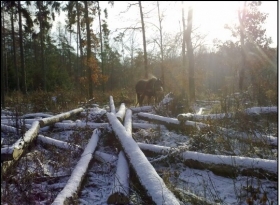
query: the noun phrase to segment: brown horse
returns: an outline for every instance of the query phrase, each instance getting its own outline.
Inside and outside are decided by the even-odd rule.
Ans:
[[[160,101],[159,96],[162,96],[163,90],[163,84],[161,80],[155,77],[153,77],[149,79],[142,79],[138,81],[135,87],[136,93],[136,104],[135,106],[139,105],[142,106],[145,96],[149,97],[148,98],[148,104],[150,104],[150,101],[153,96],[154,98],[156,103]]]

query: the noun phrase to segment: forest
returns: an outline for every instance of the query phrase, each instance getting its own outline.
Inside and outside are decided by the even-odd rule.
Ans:
[[[245,94],[256,106],[277,104],[277,48],[270,46],[271,38],[266,35],[266,31],[263,27],[268,14],[259,11],[262,2],[246,2],[236,15],[239,20],[239,24],[225,27],[231,31],[235,40],[222,41],[216,38],[214,48],[209,48],[203,44],[203,35],[196,32],[197,28],[192,27],[192,9],[178,11],[182,16],[182,29],[175,32],[174,36],[164,36],[164,31],[161,25],[165,18],[160,6],[161,2],[154,3],[154,12],[158,19],[156,49],[147,49],[147,44],[153,39],[146,39],[145,34],[148,28],[149,18],[144,18],[150,13],[143,13],[141,2],[128,2],[128,7],[139,7],[139,26],[120,30],[117,37],[111,38],[110,26],[107,21],[108,14],[107,9],[100,8],[99,2],[76,1],[72,2],[46,1],[1,1],[1,104],[3,108],[7,103],[16,102],[10,98],[16,93],[18,100],[29,99],[36,101],[36,97],[28,97],[35,93],[47,96],[55,95],[72,102],[73,95],[81,99],[90,99],[98,95],[109,97],[108,93],[115,92],[129,103],[134,103],[135,93],[134,87],[138,79],[152,75],[162,79],[166,93],[173,92],[180,101],[184,100],[190,103],[196,100],[217,98],[221,100],[238,93]],[[62,12],[66,12],[65,27],[58,26],[57,35],[53,37],[50,33],[54,20]],[[143,36],[141,46],[136,48],[132,33],[139,32]],[[108,2],[112,9],[117,2]],[[92,28],[95,22],[97,29]]]

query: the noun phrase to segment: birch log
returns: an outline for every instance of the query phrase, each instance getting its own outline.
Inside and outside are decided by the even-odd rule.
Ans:
[[[118,157],[117,170],[115,175],[113,187],[107,201],[108,204],[128,204],[129,202],[129,170],[127,161],[123,152],[124,151],[120,151]],[[125,107],[123,103],[122,113],[119,118],[118,115],[119,111],[116,115],[116,116],[120,122],[123,122],[124,114],[125,116],[124,122],[125,121],[126,123],[126,131],[128,128],[131,132],[131,126],[132,128],[131,121],[131,115],[127,114],[125,115]]]
[[[244,132],[240,132],[230,129],[228,129],[220,127],[216,127],[217,131],[219,131],[223,134],[225,138],[229,137],[235,139],[237,139],[252,143],[252,142],[257,143],[261,143],[261,145],[269,145],[274,146],[274,147],[278,145],[278,138],[270,135],[262,135],[261,133],[255,132],[254,133],[250,135]],[[148,113],[138,113],[138,118],[159,123],[166,125],[166,127],[172,127],[170,128],[176,127],[174,128],[181,129],[185,127],[183,126],[189,126],[196,127],[199,128],[197,129],[210,127],[210,125],[205,123],[190,121],[186,121],[182,123],[180,123],[178,119],[174,118],[170,118],[152,114]]]
[[[13,146],[12,154],[13,158],[13,160],[4,162],[3,163],[1,167],[1,176],[3,176],[12,165],[21,157],[23,153],[27,151],[27,149],[37,136],[40,128],[39,122],[38,121],[34,121],[36,122],[33,122],[31,128],[24,134],[23,138],[20,138]],[[1,149],[1,153],[2,155],[2,151]]]
[[[124,103],[121,103],[120,107],[117,113],[116,112],[116,116],[122,123],[125,115],[126,110],[125,105]]]
[[[80,152],[83,150],[82,147],[78,146],[79,145],[72,144],[59,140],[53,139],[49,137],[41,135],[38,135],[38,136],[37,140],[42,143],[45,144],[52,145],[59,148],[64,149],[68,149]]]
[[[72,173],[66,185],[63,189],[57,196],[52,204],[55,205],[59,205],[72,204],[74,203],[74,199],[76,199],[81,186],[81,184],[86,174],[88,167],[98,143],[100,133],[98,129],[94,129],[92,136],[83,153],[80,159]]]
[[[158,205],[164,205],[162,204],[171,205],[178,205],[180,204],[178,200],[170,190],[166,186],[162,179],[157,173],[153,166],[150,163],[131,136],[125,129],[121,123],[117,119],[115,115],[111,113],[107,113],[108,120],[112,127],[112,128],[121,144],[124,152],[131,166],[134,170],[138,178],[140,183],[146,192],[151,201]]]
[[[125,115],[124,122],[124,126],[126,130],[129,134],[132,134],[132,111],[129,109],[127,109]]]
[[[171,127],[182,128],[183,125],[188,126],[202,128],[209,127],[209,125],[203,123],[190,121],[187,121],[182,124],[178,119],[174,118],[170,118],[161,116],[148,113],[145,113],[141,112],[137,114],[140,119],[148,120],[149,121],[158,122],[167,126],[167,127]]]
[[[113,98],[111,95],[109,98],[110,109],[110,113],[111,112],[115,114],[116,112]]]
[[[63,120],[69,118],[69,117],[79,113],[83,111],[83,108],[78,108],[73,110],[72,110],[61,114],[46,118],[44,118],[39,121],[40,123],[40,127],[43,127]]]
[[[125,158],[123,151],[120,151],[118,157],[117,170],[115,175],[113,187],[107,201],[108,204],[129,204],[129,171],[128,164]]]
[[[257,158],[243,157],[235,156],[217,155],[207,154],[191,151],[185,151],[179,152],[179,148],[174,148],[163,146],[141,143],[137,143],[140,148],[146,153],[150,154],[153,152],[159,154],[171,155],[175,153],[177,157],[178,157],[189,167],[197,169],[209,169],[214,173],[221,176],[230,177],[234,177],[238,175],[238,174],[251,176],[255,176],[259,178],[268,178],[272,180],[277,180],[278,171],[277,170],[277,161]],[[167,157],[161,157],[165,159]]]

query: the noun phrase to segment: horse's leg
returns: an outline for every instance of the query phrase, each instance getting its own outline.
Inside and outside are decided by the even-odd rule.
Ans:
[[[143,105],[143,102],[145,95],[144,94],[140,95],[139,100],[140,107],[141,106]]]
[[[151,101],[151,95],[148,95],[148,105],[150,105]]]
[[[136,93],[136,101],[135,108],[139,103],[140,94],[138,93]]]

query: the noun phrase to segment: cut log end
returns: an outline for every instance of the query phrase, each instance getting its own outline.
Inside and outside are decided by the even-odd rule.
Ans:
[[[115,192],[117,193],[111,194],[108,198],[107,203],[110,204],[129,204],[129,200],[128,196],[120,192]]]
[[[24,150],[25,149],[16,149],[16,147],[13,151],[13,158],[14,160],[18,160],[22,154]]]

